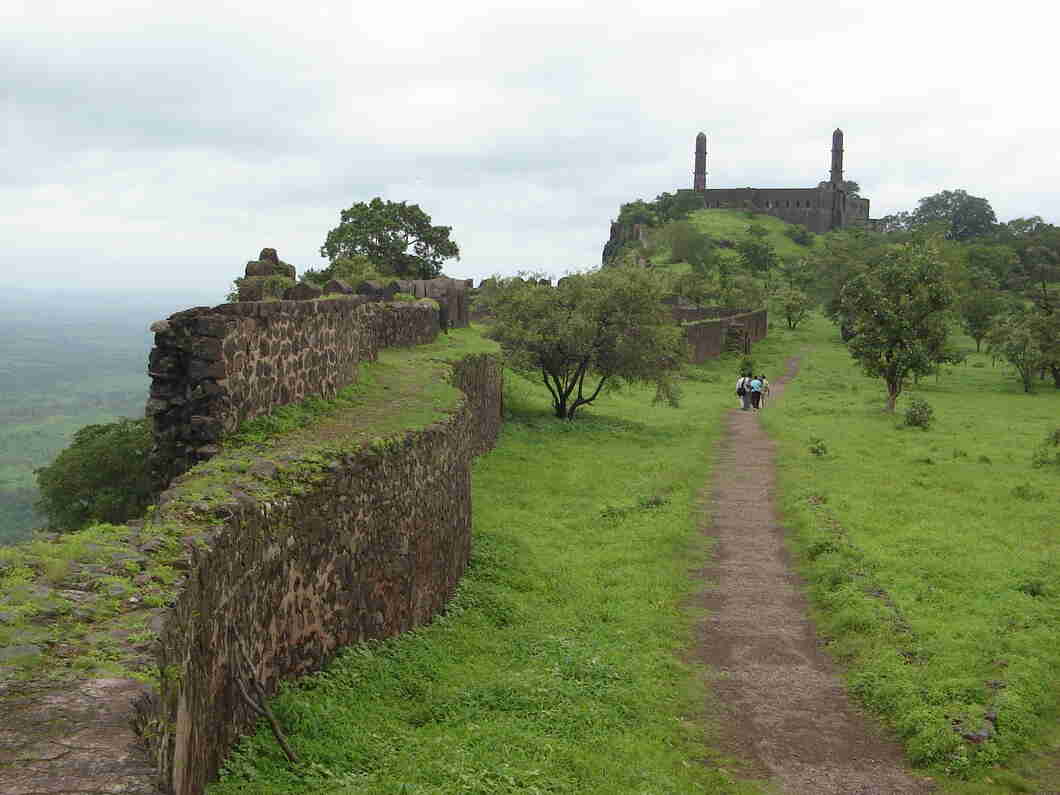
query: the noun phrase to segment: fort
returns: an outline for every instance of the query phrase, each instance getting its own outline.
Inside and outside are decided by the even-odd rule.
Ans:
[[[844,143],[842,130],[837,128],[832,134],[831,169],[828,181],[823,181],[813,188],[707,188],[707,138],[703,131],[696,136],[694,159],[693,184],[692,189],[680,189],[676,192],[682,196],[692,195],[701,199],[703,208],[745,209],[777,217],[794,224],[801,224],[818,235],[838,228],[869,226],[869,199],[851,195],[843,178]]]

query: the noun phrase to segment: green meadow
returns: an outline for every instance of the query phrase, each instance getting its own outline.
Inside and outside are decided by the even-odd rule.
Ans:
[[[447,614],[422,629],[388,641],[348,648],[323,672],[285,688],[273,706],[303,764],[293,772],[266,727],[244,741],[230,757],[224,779],[210,793],[587,793],[757,793],[755,786],[734,782],[726,761],[710,754],[710,698],[701,672],[681,661],[693,638],[687,600],[702,584],[689,575],[710,553],[698,523],[704,511],[701,489],[709,481],[721,415],[737,403],[733,392],[738,360],[728,359],[687,370],[680,409],[651,405],[653,389],[637,388],[607,394],[572,423],[554,420],[544,387],[507,373],[506,423],[496,449],[476,461],[473,476],[473,549],[470,567]],[[757,349],[756,360],[766,372],[779,372],[787,347],[780,333]]]
[[[913,763],[956,779],[971,778],[979,782],[951,786],[960,792],[1057,791],[1034,781],[1041,765],[1034,752],[1043,752],[1042,737],[1055,722],[1060,675],[1060,467],[1033,467],[1031,458],[1048,433],[1060,427],[1060,392],[1043,380],[1034,394],[1025,396],[1012,370],[975,351],[972,340],[961,340],[969,360],[907,387],[893,416],[885,414],[883,384],[860,375],[831,325],[819,319],[795,332],[794,349],[802,353],[801,373],[788,387],[784,400],[763,415],[766,427],[779,444],[778,464],[784,517],[817,610],[816,620],[832,654],[846,667],[852,695],[897,730]],[[914,397],[929,402],[936,419],[927,431],[903,425],[903,411]]]
[[[739,780],[739,763],[711,751],[716,728],[706,674],[685,662],[697,617],[687,606],[702,584],[693,573],[711,551],[699,528],[722,415],[734,406],[733,383],[739,360],[729,358],[685,370],[681,408],[652,407],[650,390],[635,388],[608,394],[572,424],[552,419],[544,388],[508,373],[505,424],[498,446],[474,466],[474,538],[471,565],[448,612],[430,625],[392,640],[348,648],[323,672],[285,687],[272,705],[302,763],[292,770],[265,725],[236,748],[212,793],[547,793],[748,793],[764,791],[762,783]],[[860,374],[830,324],[817,317],[795,331],[777,328],[755,349],[755,369],[777,377],[788,355],[801,355],[801,372],[761,417],[778,444],[778,499],[823,642],[845,670],[850,693],[902,740],[912,764],[934,775],[941,793],[1060,792],[1060,733],[1055,730],[1060,661],[1060,575],[1057,568],[1060,473],[1056,466],[1033,467],[1034,451],[1060,421],[1060,393],[1044,381],[1033,395],[1024,395],[1013,373],[961,339],[969,360],[907,387],[896,415],[885,415],[883,385]],[[914,397],[930,402],[936,418],[928,431],[905,426],[902,412]]]

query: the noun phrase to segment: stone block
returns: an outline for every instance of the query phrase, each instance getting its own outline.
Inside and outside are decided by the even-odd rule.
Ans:
[[[354,292],[352,287],[342,280],[334,279],[330,279],[324,287],[324,293],[329,294],[335,294],[335,293],[347,295]]]
[[[292,287],[288,288],[284,291],[283,298],[287,300],[303,301],[316,299],[321,297],[324,293],[321,289],[305,283],[300,283]]]

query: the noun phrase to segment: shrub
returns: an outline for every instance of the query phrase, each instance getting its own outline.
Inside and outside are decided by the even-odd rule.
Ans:
[[[1056,467],[1060,468],[1060,429],[1059,427],[1046,436],[1042,443],[1036,448],[1032,455],[1032,466],[1036,468],[1052,467]]]
[[[139,516],[154,497],[146,459],[153,440],[147,421],[124,418],[115,422],[85,426],[76,432],[70,445],[58,454],[53,463],[34,471],[41,496],[36,508],[47,517],[49,529],[60,531],[77,530],[93,520],[117,524]]]
[[[784,231],[785,235],[789,237],[794,242],[799,245],[808,246],[812,244],[814,235],[807,227],[800,225],[790,225]]]
[[[811,454],[819,457],[827,454],[827,448],[825,442],[819,438],[815,437],[810,439],[810,445],[809,450]]]
[[[417,300],[416,297],[410,294],[402,292],[396,292],[391,298],[392,301],[399,302],[414,302]]]
[[[934,420],[934,415],[932,407],[924,400],[917,398],[913,398],[906,410],[905,415],[905,425],[912,427],[917,427],[927,430]]]

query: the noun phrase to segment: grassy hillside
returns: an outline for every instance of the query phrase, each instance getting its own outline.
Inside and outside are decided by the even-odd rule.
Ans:
[[[898,416],[885,415],[882,382],[861,376],[830,325],[819,320],[796,332],[804,353],[801,375],[789,386],[783,402],[764,415],[768,430],[779,439],[783,509],[819,612],[818,624],[835,656],[848,666],[852,693],[897,728],[913,761],[956,776],[987,777],[953,790],[963,792],[1040,791],[1040,786],[1024,781],[1026,759],[1013,771],[997,765],[1039,742],[1040,733],[1055,720],[1060,671],[1060,466],[1033,468],[1031,455],[1047,434],[1060,426],[1060,391],[1043,382],[1036,395],[1024,395],[1015,376],[963,339],[969,362],[948,370],[939,380],[927,378],[900,398]],[[901,426],[902,412],[914,396],[932,404],[937,420],[928,432]],[[986,742],[966,742],[955,729],[984,738]]]
[[[704,209],[692,213],[688,219],[695,228],[715,240],[730,240],[735,242],[747,237],[747,229],[752,223],[767,229],[766,241],[771,244],[781,260],[795,260],[806,256],[809,247],[796,244],[784,231],[792,225],[782,220],[771,216],[760,214],[749,215],[747,211],[727,209]],[[687,263],[670,264],[670,249],[664,245],[661,251],[651,258],[653,263],[666,266],[678,273],[689,270]],[[722,248],[719,253],[732,261],[736,261],[736,252],[729,248]]]
[[[652,390],[637,388],[607,395],[572,423],[554,420],[543,386],[509,375],[506,399],[507,421],[497,447],[474,464],[472,564],[447,615],[422,629],[387,642],[349,648],[326,672],[287,689],[273,706],[306,764],[293,775],[267,728],[246,740],[229,762],[227,776],[211,793],[575,793],[737,793],[758,791],[753,785],[735,783],[710,751],[703,680],[681,661],[681,651],[691,645],[693,618],[683,606],[697,583],[688,570],[708,554],[697,528],[702,488],[708,480],[722,412],[734,406],[733,385],[738,361],[729,359],[690,369],[681,408],[651,407]],[[780,372],[784,333],[757,347],[756,359],[769,373]]]

